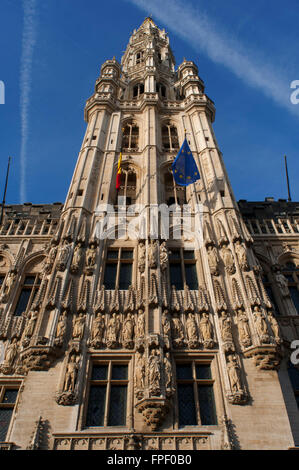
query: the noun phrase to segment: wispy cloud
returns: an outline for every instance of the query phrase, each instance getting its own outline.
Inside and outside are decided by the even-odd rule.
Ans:
[[[299,108],[290,103],[290,81],[284,70],[280,70],[271,60],[271,58],[264,56],[260,50],[251,50],[243,45],[231,34],[225,32],[201,11],[186,2],[178,0],[137,0],[127,0],[162,22],[170,29],[186,41],[195,49],[203,53],[216,63],[221,64],[231,71],[246,84],[259,90],[278,105],[299,116]]]
[[[26,176],[27,154],[27,148],[29,128],[29,111],[32,82],[32,69],[34,48],[36,41],[37,7],[37,0],[23,0],[24,19],[22,41],[21,63],[20,72],[20,97],[21,131],[20,167],[20,202],[23,203],[26,199]]]

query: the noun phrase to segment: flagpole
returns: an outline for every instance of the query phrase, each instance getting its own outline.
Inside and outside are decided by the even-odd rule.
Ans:
[[[291,202],[290,186],[289,183],[288,169],[287,164],[287,159],[286,155],[284,155],[285,165],[286,177],[287,181],[288,197],[288,201]]]
[[[3,218],[4,209],[6,194],[7,189],[8,179],[10,164],[11,157],[9,155],[8,164],[6,178],[5,187],[4,192],[2,205],[1,210],[0,221],[0,225],[2,224]]]

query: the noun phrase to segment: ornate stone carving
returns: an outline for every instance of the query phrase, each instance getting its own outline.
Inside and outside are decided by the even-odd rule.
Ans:
[[[22,346],[27,347],[34,332],[35,326],[38,316],[38,311],[30,311],[28,315],[28,319],[25,326],[22,338]]]
[[[235,263],[234,258],[232,252],[228,247],[227,244],[224,244],[221,249],[222,257],[227,273],[231,275],[235,273],[236,269],[235,268]]]
[[[74,353],[69,355],[68,362],[66,369],[62,393],[57,394],[56,400],[59,405],[74,405],[77,399],[76,387],[76,383],[78,374],[80,358],[80,355],[74,354]]]
[[[236,252],[240,267],[241,267],[242,271],[246,271],[249,269],[249,265],[247,255],[247,251],[245,247],[239,239],[237,239],[235,243],[235,248]]]
[[[96,256],[96,244],[95,242],[91,242],[86,252],[86,263],[85,270],[87,274],[92,274],[93,271],[95,266]]]
[[[58,262],[57,266],[59,271],[63,271],[65,270],[70,256],[71,250],[71,244],[66,240],[64,240],[64,243],[60,246],[58,254]]]
[[[272,331],[274,335],[274,338],[276,342],[278,345],[282,343],[282,337],[279,324],[274,316],[272,311],[270,310],[267,315],[268,321],[270,325]]]
[[[237,324],[240,342],[243,347],[248,347],[252,344],[251,335],[248,319],[246,314],[243,309],[238,309],[237,312]]]
[[[94,348],[97,349],[102,348],[104,345],[105,320],[105,319],[103,314],[99,312],[96,316],[93,321],[91,332],[91,337],[89,341],[89,345]]]
[[[1,302],[6,302],[9,296],[16,277],[16,273],[15,270],[10,270],[7,274],[3,288],[2,286],[2,291],[0,299]]]
[[[219,274],[219,268],[218,270],[219,263],[219,259],[218,255],[217,250],[212,244],[209,244],[207,247],[208,264],[209,264],[210,271],[213,276],[218,276]]]
[[[161,377],[161,362],[160,351],[157,349],[151,349],[149,357],[148,370],[149,391],[151,396],[160,396],[161,392],[161,383],[160,385]]]
[[[70,267],[70,271],[73,273],[77,273],[79,269],[81,261],[83,256],[83,252],[82,243],[80,242],[78,242],[75,247],[73,255],[72,262]]]
[[[54,342],[55,346],[60,347],[62,347],[64,339],[66,333],[67,321],[67,311],[63,311],[63,313],[59,316],[57,325],[56,330],[55,338]]]
[[[171,396],[174,392],[175,391],[173,381],[173,370],[170,355],[169,351],[165,353],[164,362],[164,367],[165,385],[166,395],[167,397]]]
[[[113,349],[113,348],[117,348],[119,346],[119,342],[120,324],[119,316],[118,314],[117,316],[115,312],[110,317],[108,322],[107,329],[107,336],[106,341],[107,347]]]
[[[13,369],[14,364],[18,351],[18,342],[16,338],[13,338],[10,344],[7,345],[4,356],[4,361],[3,365],[0,366],[0,371],[4,374],[11,374]]]
[[[145,375],[146,371],[144,353],[139,351],[136,352],[135,372],[134,376],[135,384],[135,389],[137,398],[139,399],[143,397],[145,385]]]
[[[149,242],[148,249],[148,253],[149,267],[153,269],[157,268],[157,262],[158,254],[159,244],[157,240],[152,240]]]
[[[134,318],[131,313],[128,313],[123,324],[122,333],[123,342],[123,346],[126,348],[131,349],[134,347],[134,324],[135,326]]]
[[[188,339],[188,347],[191,349],[195,349],[199,347],[199,343],[198,328],[195,319],[195,314],[190,312],[187,316],[186,323],[186,328]]]
[[[220,325],[221,337],[223,342],[223,346],[224,352],[234,352],[235,350],[232,333],[232,322],[231,318],[228,313],[224,310],[222,312],[221,310],[221,315],[219,321]]]
[[[238,363],[237,358],[233,355],[228,356],[227,369],[231,388],[231,392],[228,394],[228,398],[231,403],[236,404],[241,404],[247,402],[247,397],[242,384],[240,367]]]
[[[164,241],[163,241],[160,246],[160,267],[162,272],[163,272],[167,269],[168,263],[168,250],[166,246],[166,242]]]
[[[178,348],[183,347],[184,345],[184,332],[183,325],[180,318],[179,314],[175,311],[171,320],[171,327],[172,339],[173,347]]]
[[[269,343],[270,339],[269,337],[267,325],[264,314],[261,312],[258,306],[255,306],[253,312],[254,324],[259,338],[262,343]]]
[[[209,349],[213,348],[214,347],[213,328],[212,324],[209,318],[209,314],[206,312],[201,313],[201,318],[199,323],[201,335],[202,337],[204,348]]]
[[[289,296],[288,281],[284,275],[278,270],[275,275],[276,282],[280,290],[283,297],[287,297]]]
[[[135,336],[136,334],[136,338],[142,338],[145,334],[145,318],[144,311],[141,309],[138,310],[136,326],[135,327],[136,331]]]
[[[139,402],[136,406],[137,410],[142,413],[144,419],[147,425],[150,426],[151,430],[154,431],[158,428],[164,419],[169,410],[169,403],[167,399],[163,398],[145,398]]]
[[[72,336],[73,340],[76,340],[81,341],[83,337],[85,324],[85,317],[82,312],[80,314],[74,317],[73,322],[73,327]]]
[[[141,274],[142,273],[143,273],[145,269],[146,259],[146,247],[144,241],[140,241],[138,247],[138,268]]]

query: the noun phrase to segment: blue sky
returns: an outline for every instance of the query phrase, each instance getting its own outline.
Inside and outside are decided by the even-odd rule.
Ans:
[[[8,156],[12,156],[6,203],[30,202],[41,203],[64,202],[86,127],[83,116],[85,100],[92,95],[96,78],[104,61],[114,56],[120,61],[133,29],[138,27],[149,13],[159,27],[167,29],[178,67],[185,57],[198,65],[200,77],[205,81],[206,93],[216,104],[216,118],[214,128],[236,198],[258,201],[268,196],[287,198],[283,155],[287,154],[292,198],[299,202],[298,176],[299,172],[299,104],[295,105],[290,103],[291,81],[299,79],[298,29],[299,9],[298,0],[286,0],[282,3],[277,0],[187,0],[183,3],[179,0],[116,0],[105,2],[98,0],[2,0],[0,20],[0,79],[5,85],[5,104],[0,106],[0,153],[1,157],[0,194],[2,199]]]

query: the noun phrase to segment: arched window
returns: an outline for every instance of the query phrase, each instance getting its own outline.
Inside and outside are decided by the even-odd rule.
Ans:
[[[143,51],[138,51],[136,54],[136,65],[142,63],[143,63],[144,60],[143,55]]]
[[[143,83],[140,83],[136,84],[133,88],[133,98],[139,98],[142,94],[143,96],[144,90],[144,85]]]
[[[32,304],[35,297],[39,288],[41,282],[39,274],[26,274],[25,278],[24,278],[21,290],[19,293],[18,299],[14,311],[14,316],[21,316],[23,312],[27,312]]]
[[[164,174],[164,187],[165,203],[169,206],[174,205],[172,204],[177,204],[181,206],[186,203],[186,187],[182,186],[177,186],[175,183],[173,176],[171,167],[170,166]]]
[[[168,124],[164,124],[162,127],[162,147],[166,150],[178,150],[179,148],[179,143],[177,130],[175,126],[169,123]]]
[[[283,274],[288,281],[288,288],[295,307],[297,310],[298,315],[299,313],[299,266],[296,266],[295,262],[290,261],[286,262],[282,269]]]
[[[132,205],[136,203],[136,188],[137,180],[136,173],[134,168],[129,167],[127,168],[122,168],[121,177],[121,185],[119,190],[117,194],[117,198],[116,205],[124,205],[124,203],[128,206]]]
[[[160,97],[165,98],[166,98],[166,89],[165,85],[164,85],[160,83],[156,83],[156,92],[159,93]]]
[[[138,149],[139,131],[137,124],[132,121],[126,124],[123,131],[122,144],[122,148],[127,150]]]

